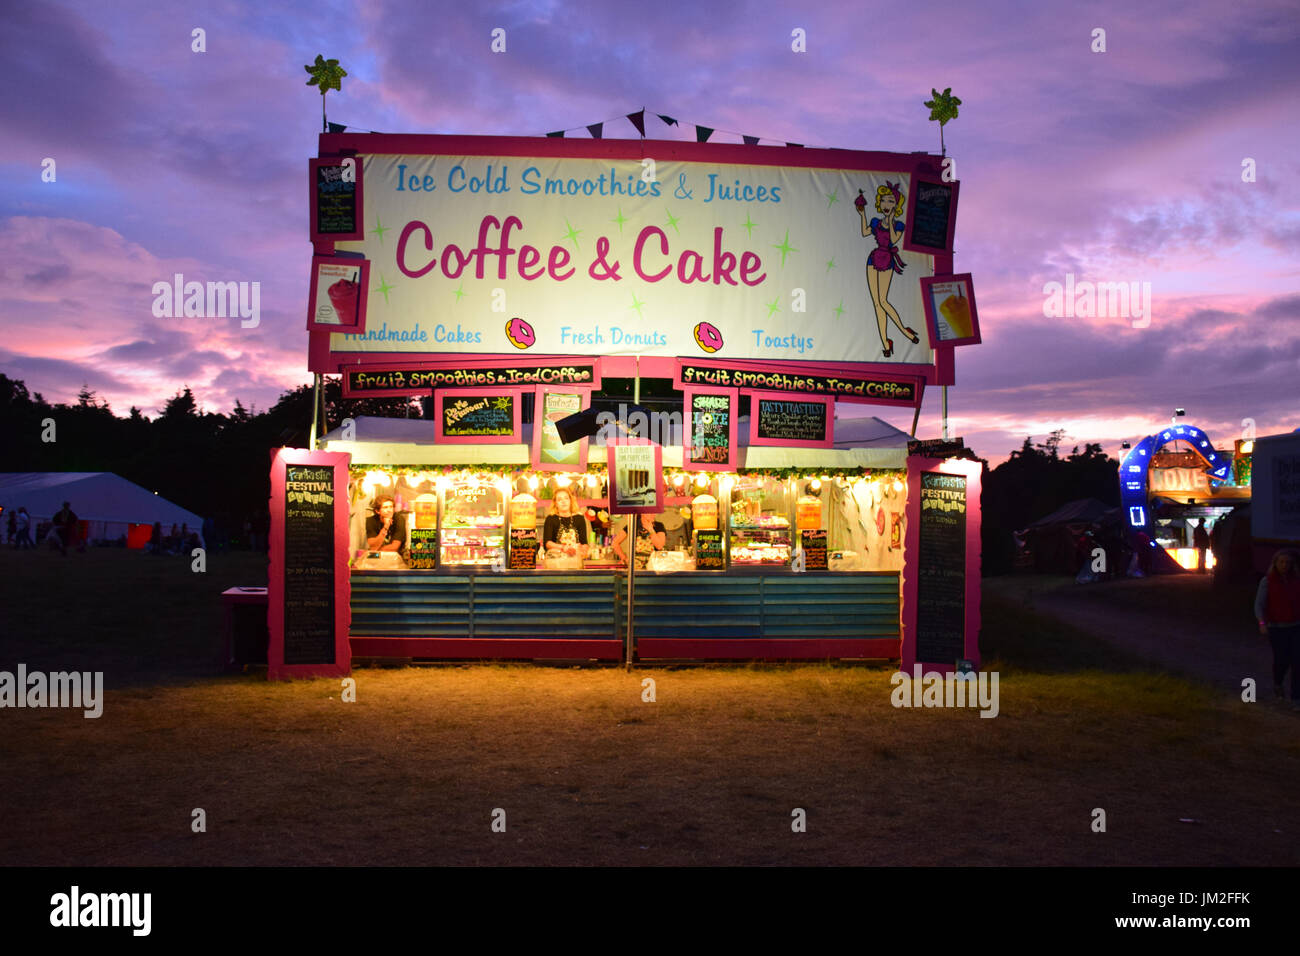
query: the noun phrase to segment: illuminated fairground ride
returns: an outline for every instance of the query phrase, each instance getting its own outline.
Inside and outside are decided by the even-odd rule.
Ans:
[[[1236,440],[1232,449],[1215,449],[1205,431],[1192,425],[1174,424],[1137,442],[1122,460],[1119,474],[1121,501],[1130,535],[1146,534],[1182,567],[1194,571],[1199,557],[1192,538],[1198,525],[1211,532],[1216,522],[1238,505],[1250,502],[1252,440]],[[1207,554],[1208,567],[1213,565],[1213,554]]]

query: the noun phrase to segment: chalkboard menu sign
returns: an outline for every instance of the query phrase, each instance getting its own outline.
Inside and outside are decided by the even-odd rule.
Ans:
[[[499,391],[486,392],[439,392],[435,398],[439,440],[454,442],[481,442],[496,443],[516,441],[520,428],[520,395],[518,391]]]
[[[509,569],[535,569],[538,545],[537,528],[512,528],[510,532],[510,541],[508,563]]]
[[[311,226],[313,238],[336,239],[363,239],[363,225],[361,159],[355,158],[346,166],[343,160],[311,160]]]
[[[827,555],[827,529],[810,529],[801,532],[801,544],[803,549],[805,564],[805,570],[827,570],[828,566]]]
[[[334,468],[330,466],[291,465],[287,467],[285,485],[284,606],[284,665],[332,664],[336,661],[335,630]]]
[[[686,467],[706,466],[729,467],[733,459],[736,401],[733,393],[702,393],[692,392],[687,395],[687,418],[689,433]]]
[[[751,445],[817,446],[826,447],[832,443],[831,424],[833,412],[827,399],[794,400],[781,398],[764,398],[756,396],[751,399]]]
[[[697,570],[726,570],[726,556],[723,544],[723,531],[695,531],[695,564]]]
[[[411,528],[410,533],[410,547],[408,563],[411,568],[418,569],[432,569],[436,567],[436,555],[438,532],[435,528]]]
[[[952,251],[951,240],[954,224],[957,182],[926,181],[918,178],[913,183],[912,211],[908,221],[904,244],[904,248],[940,253]]]
[[[966,517],[966,494],[967,480],[964,476],[922,471],[920,493],[916,660],[927,662],[949,662],[965,657]]]

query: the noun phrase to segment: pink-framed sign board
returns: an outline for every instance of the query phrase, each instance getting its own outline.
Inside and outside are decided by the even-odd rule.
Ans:
[[[809,395],[796,395],[746,390],[750,398],[749,445],[756,446],[806,447],[827,448],[834,446],[834,398]]]
[[[929,277],[920,280],[927,324],[932,342],[946,346],[954,346],[981,343],[981,338],[971,273]]]
[[[350,454],[281,448],[271,452],[271,529],[268,577],[268,679],[340,676],[350,673],[350,576],[348,564],[348,469]]]
[[[365,331],[366,295],[369,279],[370,264],[368,260],[349,257],[316,256],[312,259],[307,328],[311,330],[324,330],[337,332],[358,333]]]
[[[644,439],[623,436],[607,446],[607,458],[609,493],[609,513],[614,514],[660,514],[664,509],[664,486],[662,464],[662,446]]]
[[[684,400],[683,467],[689,470],[704,471],[731,471],[736,469],[737,449],[737,421],[739,417],[739,390],[733,389],[684,388]]]
[[[924,672],[955,672],[958,660],[970,660],[977,669],[981,663],[978,639],[980,626],[981,540],[981,462],[958,459],[940,459],[912,456],[908,457],[908,493],[904,555],[901,661],[903,673],[912,673],[915,665],[921,664]]]
[[[436,441],[440,443],[459,444],[516,444],[521,442],[521,409],[523,388],[488,388],[484,389],[443,389],[435,392]]]
[[[587,387],[559,386],[535,386],[534,419],[531,440],[531,465],[535,470],[561,472],[586,472],[589,440],[586,436],[569,443],[563,442],[556,427],[556,422],[582,411],[589,406],[591,389]]]
[[[918,170],[912,175],[912,196],[904,201],[902,216],[906,223],[902,246],[905,250],[932,255],[952,254],[960,184],[957,180],[945,181],[942,176]]]
[[[310,237],[313,241],[360,240],[364,238],[363,177],[363,164],[360,157],[347,157],[339,159],[311,159],[309,179]]]

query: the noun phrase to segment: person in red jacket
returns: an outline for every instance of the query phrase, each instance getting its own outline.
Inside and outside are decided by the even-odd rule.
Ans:
[[[1300,563],[1295,552],[1283,549],[1275,555],[1267,575],[1261,580],[1255,602],[1255,613],[1261,633],[1268,636],[1272,647],[1274,690],[1276,696],[1283,697],[1283,683],[1287,670],[1291,670],[1291,699],[1293,707],[1300,709]]]

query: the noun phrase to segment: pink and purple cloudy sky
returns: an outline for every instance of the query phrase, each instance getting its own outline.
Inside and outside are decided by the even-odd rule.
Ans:
[[[71,401],[84,382],[122,414],[133,404],[152,416],[171,393],[188,384],[205,408],[266,407],[285,389],[306,382],[306,158],[315,155],[321,103],[302,68],[319,53],[340,59],[350,74],[327,101],[331,121],[383,131],[532,135],[612,120],[641,108],[680,118],[678,129],[647,119],[653,139],[694,139],[693,124],[810,145],[903,152],[938,149],[938,131],[922,104],[933,87],[951,87],[964,104],[944,136],[963,186],[955,269],[975,274],[984,344],[960,350],[950,409],[952,432],[995,462],[1029,437],[1064,428],[1065,446],[1100,441],[1108,452],[1163,425],[1176,405],[1223,446],[1249,417],[1262,435],[1300,426],[1300,141],[1295,124],[1300,92],[1300,23],[1295,0],[1128,2],[690,3],[671,0],[650,4],[313,2],[14,3],[1,15],[0,56],[11,76],[0,110],[5,149],[0,156],[0,370],[53,401]],[[179,272],[195,278],[261,282],[261,324],[244,330],[238,320],[153,318],[151,286]],[[1151,283],[1152,321],[1143,329],[1124,318],[1046,318],[1044,283],[1077,280]],[[939,434],[939,392],[927,392],[919,435]],[[490,53],[491,30],[507,29],[508,53]],[[806,30],[807,53],[790,52],[794,28]],[[880,416],[908,429],[911,414],[883,409]],[[191,52],[193,28],[206,30],[206,53]],[[621,119],[607,124],[607,136],[636,135]],[[41,182],[42,160],[57,162],[57,181]],[[1105,30],[1106,52],[1092,52],[1096,28]],[[1242,182],[1246,159],[1255,161],[1255,182]]]

